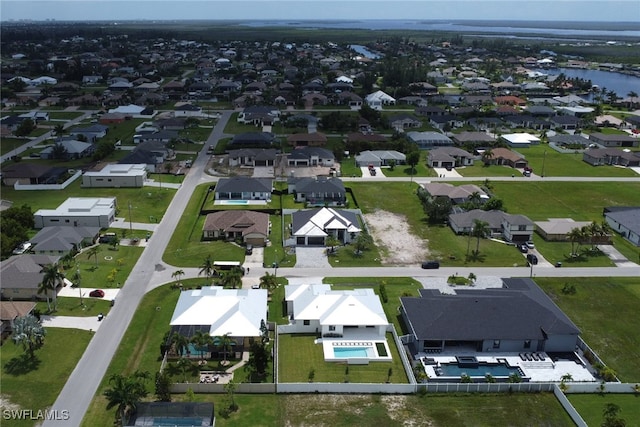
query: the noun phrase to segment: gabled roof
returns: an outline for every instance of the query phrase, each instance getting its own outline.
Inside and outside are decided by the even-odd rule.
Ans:
[[[43,277],[42,266],[49,264],[55,264],[61,258],[57,256],[37,255],[23,254],[10,257],[0,263],[0,275],[2,279],[3,288],[24,288],[36,290]]]
[[[272,179],[266,178],[255,178],[236,176],[238,177],[226,178],[221,178],[216,185],[215,190],[217,193],[230,192],[264,192],[271,193],[273,186]]]
[[[551,335],[577,335],[581,332],[576,326],[531,279],[525,278],[503,279],[504,287],[495,289],[473,289],[457,290],[455,295],[442,294],[437,290],[420,290],[421,297],[401,297],[401,304],[408,318],[408,327],[418,340],[461,340],[476,341],[488,339],[523,340],[544,340]]]
[[[313,157],[317,157],[323,159],[335,159],[335,155],[331,151],[324,148],[319,147],[305,146],[306,147],[297,148],[287,155],[289,159],[310,159]]]
[[[372,289],[367,289],[332,291],[329,285],[319,284],[304,284],[302,285],[288,285],[285,289],[285,299],[292,302],[293,310],[293,318],[297,320],[318,320],[321,325],[342,325],[346,326],[365,325],[370,326],[385,325],[389,324],[379,299]]]
[[[200,289],[181,292],[170,323],[171,326],[211,325],[208,331],[211,336],[221,336],[227,334],[231,337],[256,337],[261,335],[260,326],[262,319],[266,322],[267,312],[267,290],[261,289],[225,289],[219,286],[211,286]]]
[[[33,163],[26,163],[18,162],[20,163],[11,164],[2,167],[2,176],[4,179],[9,178],[38,178],[49,174],[53,168],[52,166]]]
[[[79,226],[75,227],[61,226],[43,227],[34,237],[29,240],[34,246],[33,250],[37,252],[42,251],[54,251],[58,250],[69,251],[76,245],[80,243],[85,239],[92,239],[98,235],[100,231],[100,227],[89,227]]]
[[[219,211],[207,215],[203,228],[203,230],[223,230],[226,232],[241,232],[243,236],[253,233],[258,233],[267,236],[269,225],[269,217],[268,213],[249,211]]]
[[[36,305],[36,302],[24,301],[0,301],[0,321],[12,321],[18,317],[24,316],[32,312]]]
[[[327,236],[327,230],[345,230],[351,233],[356,233],[361,231],[358,225],[358,221],[356,215],[349,211],[323,207],[324,208],[297,211],[292,214],[292,227],[294,236]]]
[[[295,191],[298,193],[346,193],[345,187],[341,179],[332,177],[305,177],[301,178],[293,178],[292,182],[295,186]]]
[[[605,208],[605,216],[624,226],[632,232],[640,236],[640,206],[636,207],[615,207]]]

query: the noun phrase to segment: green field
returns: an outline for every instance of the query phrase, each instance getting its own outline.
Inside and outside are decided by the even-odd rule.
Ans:
[[[637,327],[640,322],[640,283],[637,278],[596,278],[592,277],[574,278],[538,278],[534,279],[581,330],[581,337],[600,357],[604,362],[616,372],[619,379],[624,382],[640,382],[640,360],[637,356],[637,351],[640,346],[640,334]],[[561,291],[566,285],[574,285],[576,290],[576,294],[566,294]]]
[[[18,405],[18,409],[31,409],[35,412],[46,409],[52,405],[81,357],[93,335],[90,331],[60,328],[47,328],[44,346],[36,351],[34,360],[25,359],[22,347],[14,344],[10,339],[4,342],[0,354],[0,359],[2,367],[2,397],[12,404]],[[33,420],[12,420],[5,425],[17,427],[34,426]]]
[[[142,253],[142,247],[128,246],[118,246],[115,251],[110,245],[104,244],[98,244],[99,251],[97,257],[93,256],[89,259],[87,250],[76,256],[74,265],[64,272],[66,277],[71,280],[76,272],[76,265],[80,273],[81,281],[81,287],[106,288],[119,288],[127,279],[131,271]]]
[[[603,410],[606,404],[612,403],[617,405],[622,409],[618,416],[626,421],[626,427],[636,427],[640,426],[640,396],[631,394],[567,394],[567,398],[589,426],[599,426],[603,421]]]

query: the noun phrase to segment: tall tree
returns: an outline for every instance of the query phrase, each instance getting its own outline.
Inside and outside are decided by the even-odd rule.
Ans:
[[[235,340],[228,335],[229,334],[225,334],[221,336],[217,336],[213,338],[213,344],[223,350],[223,359],[226,364],[227,360],[227,354],[236,344]]]
[[[584,231],[579,227],[577,227],[570,230],[570,231],[567,235],[567,237],[571,243],[571,256],[577,256],[577,252],[579,249],[582,242],[584,241],[585,235]]]
[[[179,333],[173,333],[171,336],[171,343],[176,353],[181,357],[182,357],[187,350],[189,342],[189,338]]]
[[[198,275],[205,274],[205,275],[209,280],[215,273],[215,269],[213,263],[213,261],[210,255],[208,255],[200,266],[200,270],[198,274]]]
[[[268,272],[266,272],[265,275],[260,278],[260,287],[263,289],[267,289],[269,295],[275,290],[278,285],[276,276],[271,274]]]
[[[33,358],[35,354],[35,350],[41,347],[44,343],[44,338],[46,334],[46,331],[39,320],[34,316],[29,314],[29,315],[18,317],[13,322],[12,340],[18,345],[21,345],[30,358]]]
[[[39,285],[38,290],[38,294],[44,293],[47,299],[48,311],[52,311],[49,303],[49,295],[53,295],[54,309],[57,307],[57,287],[63,284],[64,276],[60,271],[57,263],[53,264],[46,264],[39,273],[43,273],[42,281]]]
[[[213,339],[209,333],[199,330],[191,337],[190,341],[196,348],[200,352],[200,357],[203,361],[205,352],[208,352],[210,345],[214,343]]]
[[[490,231],[489,226],[487,222],[476,219],[475,218],[472,233],[477,238],[476,250],[475,252],[477,256],[479,253],[479,249],[480,239],[485,237],[488,233]]]
[[[225,272],[222,277],[222,282],[224,287],[229,287],[233,289],[242,288],[242,283],[243,271],[241,267],[233,267],[233,268]]]
[[[180,269],[179,269],[175,271],[171,274],[172,279],[177,279],[175,280],[180,281],[180,278],[185,275],[185,274],[184,270]]]
[[[97,245],[90,247],[86,252],[87,258],[88,259],[90,260],[93,256],[95,259],[95,267],[97,270],[98,266],[98,256],[100,249],[101,248]]]
[[[116,424],[120,426],[125,425],[128,411],[134,411],[142,399],[148,395],[146,387],[146,381],[150,377],[148,372],[137,371],[130,375],[115,374],[110,377],[109,382],[110,387],[104,391],[104,395],[107,399],[107,409],[117,407],[116,418]]]
[[[415,173],[415,166],[419,163],[420,159],[420,152],[416,150],[414,150],[406,154],[406,160],[407,164],[411,166],[411,170],[410,173],[412,177]]]
[[[256,380],[260,380],[264,378],[270,357],[270,355],[265,343],[255,340],[250,346],[250,354],[248,364],[252,377],[256,376]]]

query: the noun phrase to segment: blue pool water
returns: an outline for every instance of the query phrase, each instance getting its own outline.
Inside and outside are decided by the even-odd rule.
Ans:
[[[334,356],[337,358],[365,358],[370,357],[369,347],[333,347]]]
[[[244,205],[248,204],[248,201],[246,200],[226,200],[224,203],[228,205]]]
[[[485,377],[486,374],[490,374],[494,377],[508,377],[512,374],[517,374],[522,376],[522,371],[517,367],[510,367],[504,364],[480,364],[475,367],[461,367],[456,364],[440,364],[440,372],[439,376],[455,377],[459,377],[464,373],[472,377]]]

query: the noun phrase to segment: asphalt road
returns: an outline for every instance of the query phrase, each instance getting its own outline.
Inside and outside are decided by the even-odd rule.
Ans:
[[[80,425],[104,375],[141,300],[146,292],[171,280],[172,267],[162,263],[162,256],[196,186],[204,182],[211,182],[216,179],[204,173],[209,157],[206,153],[207,146],[216,143],[224,135],[223,130],[233,111],[225,111],[215,126],[203,150],[199,153],[183,183],[173,199],[129,277],[118,295],[118,301],[95,334],[51,409],[55,411],[68,411],[70,419],[62,421],[45,421],[43,427],[71,427]],[[438,270],[426,270],[416,267],[381,267],[374,270],[370,268],[279,268],[276,274],[292,278],[337,276],[358,277],[378,276],[413,277],[447,277],[455,273],[466,276],[470,273],[500,277],[525,276],[569,277],[574,276],[595,276],[602,277],[621,276],[640,277],[640,267],[614,268],[554,268],[534,267],[533,271],[529,267],[511,268],[442,268]],[[538,179],[552,181],[635,181],[640,182],[640,178],[600,178],[547,177]],[[489,177],[494,181],[524,181],[537,179],[521,177]],[[266,271],[274,273],[274,269],[252,268],[251,275],[260,277]],[[198,269],[185,269],[185,277],[196,277]],[[380,178],[379,181],[409,181],[409,178]],[[415,178],[416,182],[435,181],[439,178]],[[485,178],[474,177],[460,180],[478,181]]]

